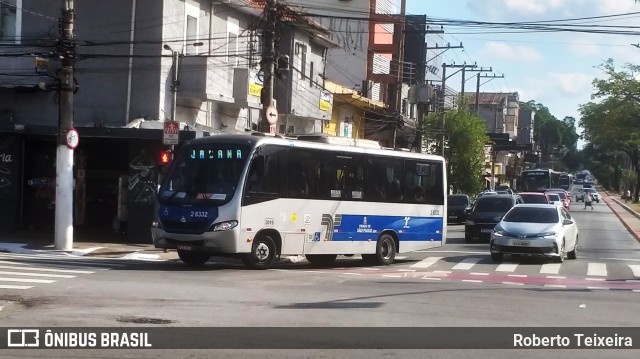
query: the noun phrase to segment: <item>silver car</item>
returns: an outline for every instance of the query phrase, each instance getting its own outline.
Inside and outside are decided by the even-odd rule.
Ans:
[[[545,204],[518,204],[509,210],[502,219],[495,227],[491,235],[490,248],[492,260],[497,262],[502,260],[503,254],[534,255],[551,257],[557,262],[563,262],[565,257],[572,259],[577,258],[578,242],[578,230],[575,222],[567,210],[560,206]]]

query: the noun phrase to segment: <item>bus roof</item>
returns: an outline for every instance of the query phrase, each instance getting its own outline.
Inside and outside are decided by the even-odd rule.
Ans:
[[[185,145],[221,143],[244,143],[254,147],[264,144],[271,144],[291,147],[295,147],[330,150],[383,155],[387,156],[409,158],[424,159],[445,162],[442,156],[403,151],[399,150],[369,147],[359,146],[362,142],[354,141],[352,145],[325,143],[312,140],[311,141],[302,139],[277,137],[270,135],[254,134],[252,135],[216,135],[198,138],[187,141]]]

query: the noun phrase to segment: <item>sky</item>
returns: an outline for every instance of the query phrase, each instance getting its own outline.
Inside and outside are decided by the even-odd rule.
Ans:
[[[533,100],[549,108],[551,114],[560,120],[569,115],[579,120],[579,106],[590,102],[593,91],[592,82],[595,78],[607,78],[598,67],[611,57],[617,70],[627,63],[640,63],[640,49],[631,45],[640,42],[640,36],[557,32],[535,33],[494,33],[506,30],[472,29],[450,25],[444,27],[444,40],[454,45],[462,44],[464,49],[449,49],[442,54],[444,63],[469,64],[475,63],[480,67],[491,67],[496,75],[504,74],[504,79],[482,79],[480,92],[519,92],[520,101],[526,102]],[[640,26],[640,4],[630,0],[420,0],[407,0],[407,14],[426,14],[428,18],[443,18],[457,20],[473,20],[491,22],[515,22],[568,19],[638,12],[638,14],[623,16],[618,20],[606,19],[588,20],[588,24],[607,25]],[[472,91],[476,88],[475,73],[468,73],[464,91]],[[460,90],[461,74],[447,79],[447,85]],[[487,72],[482,75],[489,75],[493,73]]]

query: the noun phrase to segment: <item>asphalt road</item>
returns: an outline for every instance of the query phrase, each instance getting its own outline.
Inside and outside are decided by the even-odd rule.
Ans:
[[[276,326],[363,327],[636,327],[640,319],[640,245],[626,230],[605,204],[595,204],[593,211],[575,205],[572,212],[580,230],[580,247],[578,259],[556,264],[537,258],[506,258],[502,264],[491,263],[487,243],[464,244],[463,226],[449,226],[447,246],[437,250],[402,254],[396,264],[386,267],[366,267],[357,257],[342,257],[330,268],[314,267],[305,262],[280,264],[275,269],[264,271],[246,270],[234,259],[214,258],[202,269],[192,270],[177,262],[150,262],[87,258],[68,258],[57,255],[34,255],[0,254],[0,278],[24,278],[33,282],[0,281],[5,287],[0,288],[0,321],[10,327],[124,327],[147,326],[210,327],[227,326],[254,327]],[[215,351],[216,357],[433,357],[541,357],[552,353],[556,357],[638,357],[638,351],[573,351],[567,350],[529,351],[316,351],[312,350],[278,351]],[[211,353],[204,351],[78,351],[36,351],[39,357],[182,357],[208,357]],[[26,351],[9,350],[2,357],[31,357]]]

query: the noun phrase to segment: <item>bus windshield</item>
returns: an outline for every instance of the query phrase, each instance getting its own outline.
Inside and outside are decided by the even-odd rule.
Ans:
[[[219,143],[221,144],[205,144],[184,148],[178,152],[174,165],[163,181],[159,193],[159,204],[202,205],[221,205],[229,202],[234,195],[238,186],[242,171],[246,163],[250,147],[246,145]]]
[[[522,182],[523,180],[523,191],[543,191],[549,188],[549,173],[541,171],[536,172],[531,172],[523,173]]]

